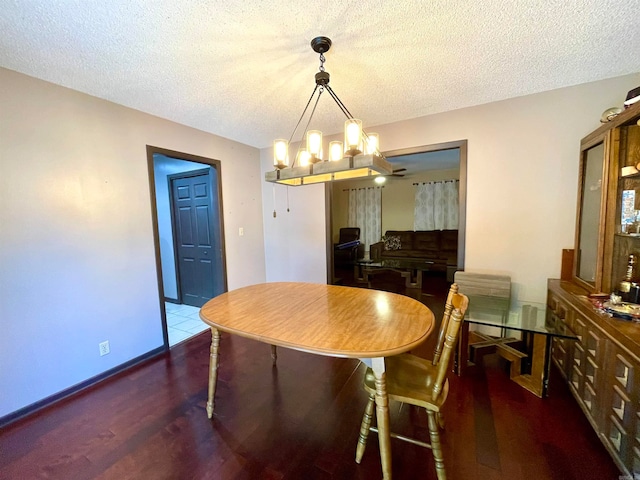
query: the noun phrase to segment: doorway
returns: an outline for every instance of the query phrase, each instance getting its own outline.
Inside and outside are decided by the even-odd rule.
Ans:
[[[386,182],[381,184],[382,194],[381,236],[388,230],[413,230],[413,208],[414,184],[426,181],[441,181],[454,179],[458,180],[458,224],[456,269],[463,271],[465,260],[466,212],[467,144],[466,140],[450,142],[407,148],[384,152],[385,156],[394,169],[394,174],[386,177]],[[336,242],[340,227],[348,227],[347,222],[348,190],[354,188],[370,188],[375,186],[373,179],[369,178],[326,185],[327,208],[327,258],[330,265],[328,283],[338,283],[342,281],[341,275],[346,272],[336,272],[334,262],[332,244]],[[409,197],[401,206],[396,200],[400,197]],[[369,245],[365,245],[365,250],[369,250]]]
[[[206,325],[199,319],[199,309],[207,300],[227,291],[221,183],[221,161],[148,146],[147,152],[152,205],[157,270],[165,345],[170,347],[207,329]]]

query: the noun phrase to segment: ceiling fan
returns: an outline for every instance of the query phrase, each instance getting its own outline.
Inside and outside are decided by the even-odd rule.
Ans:
[[[385,175],[388,176],[402,177],[405,175],[399,172],[405,172],[406,170],[406,168],[400,168],[398,169],[394,169],[390,175]]]
[[[384,175],[384,174],[377,175],[375,179],[375,183],[380,184],[384,183],[385,182],[387,177],[403,177],[406,175],[400,172],[404,172],[408,169],[404,168],[400,168],[398,169],[393,169],[391,174]]]

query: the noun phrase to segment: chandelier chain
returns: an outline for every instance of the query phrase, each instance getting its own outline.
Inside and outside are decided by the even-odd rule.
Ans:
[[[320,61],[321,63],[320,64],[319,71],[324,72],[325,70],[324,66],[325,58],[323,54],[324,53],[320,53],[320,57],[319,55]]]

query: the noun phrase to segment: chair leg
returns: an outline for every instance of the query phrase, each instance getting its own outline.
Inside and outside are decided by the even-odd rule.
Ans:
[[[440,440],[438,421],[436,417],[436,412],[431,411],[427,411],[430,436],[432,450],[435,463],[436,472],[438,480],[446,480],[446,475]]]
[[[373,414],[374,410],[375,396],[370,394],[368,402],[366,406],[361,425],[360,433],[359,435],[356,453],[356,463],[360,463],[366,447],[366,444],[369,433]]]

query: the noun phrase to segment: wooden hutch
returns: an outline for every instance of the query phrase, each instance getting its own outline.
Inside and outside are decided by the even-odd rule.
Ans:
[[[639,101],[581,140],[576,237],[571,280],[548,280],[548,321],[563,321],[579,336],[577,341],[554,339],[552,358],[588,419],[621,470],[632,479],[640,475],[640,322],[610,316],[596,309],[588,298],[589,294],[615,292],[620,281],[624,279],[630,253],[640,259],[640,217],[640,185],[640,102]],[[636,270],[634,280],[640,281],[640,262]]]

